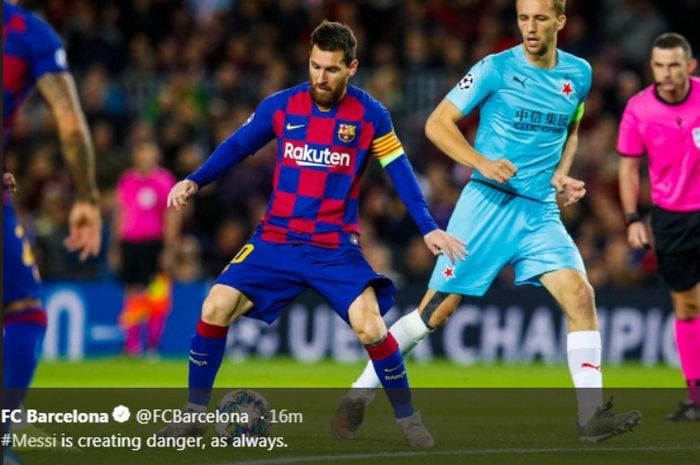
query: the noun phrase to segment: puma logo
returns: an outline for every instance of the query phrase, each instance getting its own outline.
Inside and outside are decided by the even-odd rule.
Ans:
[[[529,79],[528,77],[525,77],[521,79],[517,76],[513,75],[513,80],[521,85],[524,90],[525,88],[525,81]]]
[[[581,365],[582,368],[592,368],[598,371],[601,371],[601,365],[597,365],[597,366],[587,362],[583,362]]]

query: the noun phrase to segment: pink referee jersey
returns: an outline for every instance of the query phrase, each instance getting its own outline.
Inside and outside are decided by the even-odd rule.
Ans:
[[[133,169],[127,170],[120,178],[117,187],[117,201],[121,214],[119,233],[120,239],[132,242],[140,242],[154,240],[162,240],[164,229],[164,217],[167,204],[167,195],[176,182],[172,174],[166,169],[159,167],[147,176],[143,176]]]
[[[689,94],[685,100],[676,104],[670,104],[661,100],[657,95],[653,85],[646,88],[630,99],[626,107],[621,121],[617,145],[617,150],[624,156],[637,157],[648,154],[652,200],[655,205],[670,211],[686,212],[700,210],[700,78],[691,77],[691,86]]]

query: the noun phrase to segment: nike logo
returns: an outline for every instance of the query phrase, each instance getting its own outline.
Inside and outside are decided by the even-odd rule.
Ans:
[[[190,354],[197,356],[207,356],[210,354],[204,353],[200,353],[192,350],[191,349]]]
[[[596,370],[601,371],[601,367],[602,366],[598,365],[597,366],[587,362],[584,362],[581,364],[581,368],[592,368]]]
[[[304,127],[305,125],[306,124],[294,125],[287,123],[286,128],[288,130],[292,130]]]
[[[402,366],[402,364],[400,364],[392,368],[386,368],[383,370],[387,373],[393,372],[401,368]]]
[[[524,90],[525,86],[525,81],[529,79],[528,77],[523,77],[525,78],[521,79],[517,76],[513,75],[513,80],[521,85]]]

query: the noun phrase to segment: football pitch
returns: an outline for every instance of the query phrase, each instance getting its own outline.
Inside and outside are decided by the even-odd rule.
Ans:
[[[257,447],[223,448],[210,447],[214,437],[211,427],[201,446],[180,451],[169,448],[146,448],[136,451],[124,447],[107,449],[84,449],[80,451],[19,452],[26,465],[101,464],[187,465],[363,464],[494,464],[513,465],[695,464],[700,463],[700,423],[682,424],[664,422],[664,416],[685,395],[679,370],[673,367],[605,366],[606,397],[615,396],[615,410],[641,409],[645,417],[635,432],[597,444],[578,443],[575,425],[575,397],[566,366],[522,365],[490,365],[458,366],[439,360],[427,364],[410,362],[408,367],[416,406],[422,411],[423,420],[437,441],[432,449],[409,449],[393,419],[387,400],[381,392],[369,407],[362,427],[353,441],[333,439],[329,432],[329,421],[338,402],[363,365],[330,362],[306,364],[283,358],[255,359],[233,362],[225,361],[217,379],[215,400],[234,387],[254,388],[268,399],[271,408],[286,412],[288,421],[273,425],[270,438],[279,438],[285,446],[269,449]],[[29,400],[39,407],[56,404],[58,398],[62,407],[78,405],[83,411],[109,411],[117,404],[127,405],[133,412],[140,408],[180,408],[186,397],[187,361],[114,358],[73,362],[42,362],[35,385],[46,389],[33,389]],[[119,425],[72,425],[60,434],[139,436],[146,439],[163,425],[130,422]],[[48,432],[59,433],[54,425]]]
[[[107,358],[75,362],[65,361],[44,361],[40,364],[33,387],[166,387],[173,388],[186,387],[188,363],[186,359],[151,359]],[[430,388],[566,388],[572,385],[566,365],[519,364],[458,365],[442,360],[421,363],[409,360],[407,366],[411,387]],[[364,367],[364,363],[343,363],[328,361],[309,364],[298,362],[288,358],[275,357],[270,359],[253,358],[242,361],[225,360],[217,376],[215,387],[326,388],[348,388]],[[683,380],[679,368],[658,365],[649,367],[636,364],[604,365],[604,382],[607,387],[624,388],[683,388]]]

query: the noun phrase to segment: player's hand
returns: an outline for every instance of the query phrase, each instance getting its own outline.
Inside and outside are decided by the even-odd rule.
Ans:
[[[70,212],[68,221],[69,231],[68,237],[64,240],[64,244],[67,249],[72,252],[80,252],[79,260],[83,261],[92,256],[98,256],[101,245],[101,238],[102,222],[99,207],[93,203],[78,201],[74,203]]]
[[[186,179],[177,183],[171,190],[168,195],[167,202],[167,207],[173,207],[178,210],[187,206],[189,200],[198,190],[198,185],[190,180]]]
[[[558,195],[563,196],[563,206],[566,207],[575,203],[585,196],[586,191],[584,182],[562,174],[555,174],[552,179],[552,185],[556,190]]]
[[[16,192],[16,185],[17,187],[16,181],[14,177],[11,173],[3,173],[3,186],[6,188],[13,194]]]
[[[425,243],[430,251],[435,255],[445,254],[454,265],[457,259],[463,260],[468,253],[466,249],[466,243],[460,239],[453,236],[440,229],[435,229],[424,236]]]
[[[491,160],[484,158],[474,167],[478,172],[486,178],[497,182],[501,184],[504,184],[517,173],[517,169],[509,160],[505,159]]]
[[[637,221],[630,224],[627,229],[628,242],[632,248],[637,249],[648,249],[652,246],[650,246],[649,236],[645,224],[640,221]]]

